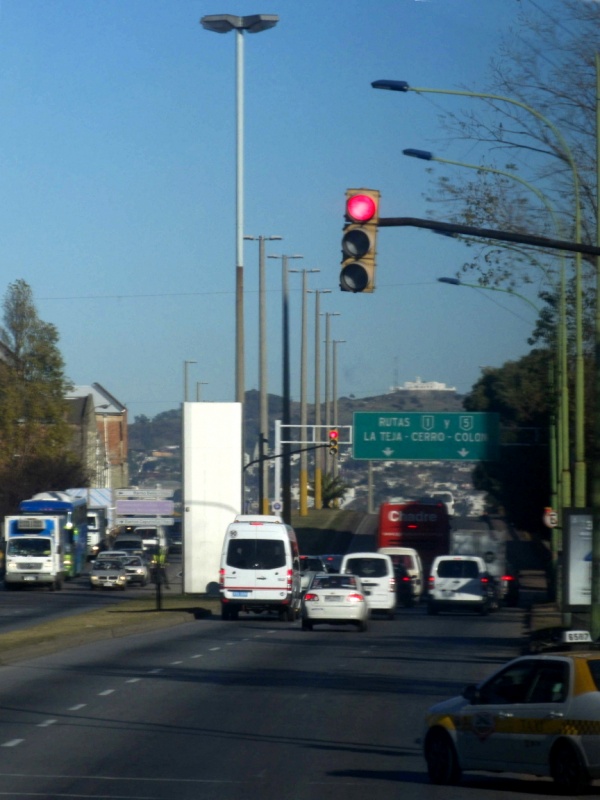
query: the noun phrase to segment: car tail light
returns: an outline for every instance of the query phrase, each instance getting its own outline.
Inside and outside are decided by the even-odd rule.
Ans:
[[[394,593],[395,593],[396,589],[396,580],[395,576],[394,576],[390,578],[390,583],[389,590]]]
[[[314,601],[318,601],[319,599],[318,595],[314,593],[307,592],[304,596],[304,600],[307,602]]]
[[[431,575],[428,579],[428,584],[430,588],[433,588],[435,584],[435,576]]]
[[[347,594],[346,601],[351,602],[361,602],[365,599],[363,595],[357,592],[358,593],[352,593],[348,595]]]
[[[486,584],[490,581],[489,580],[486,576],[482,576],[480,579],[481,583],[485,585]]]
[[[292,590],[293,580],[293,572],[291,569],[287,571],[287,590],[290,591]]]
[[[511,575],[503,575],[501,579],[502,581],[509,582],[514,580],[514,577]]]
[[[224,586],[225,578],[225,571],[222,567],[219,572],[219,583],[222,588]]]
[[[402,582],[405,583],[410,583],[412,582],[412,578],[409,576],[403,576],[402,578]]]

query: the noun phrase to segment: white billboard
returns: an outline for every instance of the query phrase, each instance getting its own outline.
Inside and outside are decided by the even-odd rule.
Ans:
[[[226,527],[241,510],[242,498],[242,407],[240,403],[185,402],[183,406],[183,497],[182,509],[183,531],[183,588],[186,593],[218,593],[220,554]]]

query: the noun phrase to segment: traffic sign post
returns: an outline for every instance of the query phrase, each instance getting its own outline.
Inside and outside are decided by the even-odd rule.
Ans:
[[[356,412],[354,416],[353,433],[353,458],[360,460],[454,461],[494,461],[498,459],[499,443],[499,415],[495,413],[431,412]]]

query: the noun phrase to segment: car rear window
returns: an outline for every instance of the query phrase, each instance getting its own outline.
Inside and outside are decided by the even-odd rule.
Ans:
[[[474,561],[464,560],[445,560],[440,562],[437,567],[437,576],[443,578],[477,578],[479,574],[478,564]]]
[[[278,540],[255,539],[231,539],[228,546],[227,557],[227,564],[238,569],[273,569],[285,566],[286,562],[285,549],[283,541]]]
[[[388,574],[388,569],[387,562],[383,559],[359,558],[351,559],[347,560],[345,567],[346,572],[363,577],[371,578],[384,577]]]
[[[319,588],[320,589],[356,589],[356,581],[353,575],[332,575],[322,576],[316,575],[311,585],[311,589]]]

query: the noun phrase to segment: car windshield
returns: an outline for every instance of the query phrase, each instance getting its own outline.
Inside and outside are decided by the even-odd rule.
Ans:
[[[464,560],[446,560],[439,563],[437,569],[437,575],[441,578],[477,578],[479,574],[478,564],[474,561]]]
[[[368,578],[385,577],[387,574],[387,565],[384,559],[359,558],[353,559],[352,558],[347,560],[345,568],[346,571],[360,577],[370,577]]]
[[[20,538],[16,539],[9,539],[7,549],[7,555],[14,556],[43,556],[51,554],[51,544],[49,539],[45,538]]]
[[[121,562],[117,560],[104,559],[99,562],[97,561],[94,565],[93,570],[100,570],[104,571],[109,570],[121,570],[122,566]]]
[[[310,587],[313,589],[356,589],[357,585],[356,580],[353,575],[316,575]]]

